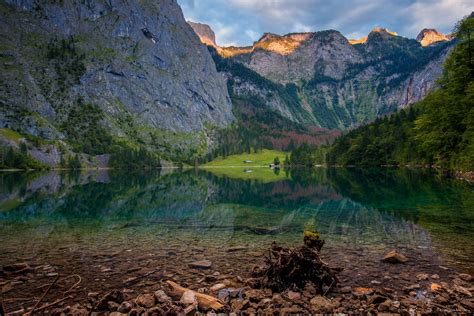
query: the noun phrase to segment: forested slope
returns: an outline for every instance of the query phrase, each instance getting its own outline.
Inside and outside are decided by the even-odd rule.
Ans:
[[[338,139],[330,149],[326,159],[329,164],[354,165],[425,164],[458,171],[474,170],[474,119],[473,46],[472,39],[474,24],[474,16],[472,14],[456,25],[455,34],[459,42],[445,62],[443,76],[439,79],[440,89],[432,92],[422,101],[407,109],[398,112],[388,117],[380,118],[376,120],[371,124],[353,130]]]

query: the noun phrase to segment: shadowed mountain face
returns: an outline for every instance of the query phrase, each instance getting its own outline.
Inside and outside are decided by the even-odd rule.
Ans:
[[[114,137],[121,138],[129,142],[151,144],[162,142],[163,135],[178,133],[203,132],[196,139],[197,144],[186,144],[190,147],[208,146],[205,134],[210,127],[227,127],[234,119],[225,81],[216,71],[214,63],[208,51],[185,21],[180,8],[175,0],[143,1],[19,1],[0,1],[0,114],[0,128],[5,127],[51,140],[62,139],[68,141],[71,137],[64,126],[71,125],[71,114],[83,113],[82,105],[89,104],[104,114],[100,123]]]
[[[344,129],[371,121],[376,118],[419,101],[435,86],[435,82],[442,72],[442,64],[453,46],[453,41],[434,30],[424,30],[417,40],[408,39],[382,28],[376,28],[368,36],[358,40],[347,40],[340,32],[332,30],[310,33],[295,33],[282,36],[266,33],[251,47],[216,47],[217,54],[231,62],[238,63],[253,71],[260,76],[291,91],[296,102],[289,102],[283,98],[273,89],[269,89],[267,85],[258,84],[235,71],[224,71],[227,77],[233,79],[232,93],[239,96],[265,99],[266,106],[295,122],[331,129]],[[201,33],[201,28],[193,28],[197,33]]]

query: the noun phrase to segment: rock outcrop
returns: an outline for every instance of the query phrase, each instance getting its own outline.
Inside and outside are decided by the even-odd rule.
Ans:
[[[428,29],[424,28],[418,35],[416,39],[423,47],[428,46],[433,44],[450,40],[450,38],[434,29]]]
[[[217,47],[215,34],[213,30],[211,29],[209,25],[190,21],[186,22],[192,27],[194,31],[199,37],[202,43],[203,43],[210,46]]]

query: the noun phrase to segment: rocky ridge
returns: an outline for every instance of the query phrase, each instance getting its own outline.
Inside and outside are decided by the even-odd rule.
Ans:
[[[369,122],[375,118],[405,107],[420,100],[435,86],[435,82],[442,72],[442,64],[453,46],[454,41],[444,41],[436,45],[422,45],[414,40],[402,37],[384,28],[375,28],[368,36],[358,40],[347,40],[340,32],[333,30],[309,33],[293,33],[282,36],[266,33],[250,47],[236,48],[216,48],[221,57],[241,64],[274,83],[285,85],[292,84],[299,103],[298,109],[288,104],[275,106],[274,95],[265,90],[263,86],[253,85],[249,90],[249,81],[243,78],[233,86],[233,93],[244,95],[242,91],[251,91],[248,95],[253,97],[258,90],[260,96],[267,95],[267,106],[294,121],[303,124],[310,124],[325,128],[343,129]],[[226,77],[235,77],[236,73],[226,72]]]

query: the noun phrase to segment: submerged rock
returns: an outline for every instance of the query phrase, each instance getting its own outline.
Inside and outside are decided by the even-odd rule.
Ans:
[[[231,247],[227,249],[228,252],[232,252],[243,251],[248,249],[248,247],[242,246],[237,246],[235,247]]]
[[[383,262],[394,263],[404,263],[408,260],[407,257],[402,254],[401,254],[394,250],[393,250],[384,255]]]
[[[189,265],[191,268],[202,269],[210,269],[212,265],[212,262],[208,260],[201,260],[190,263]]]

